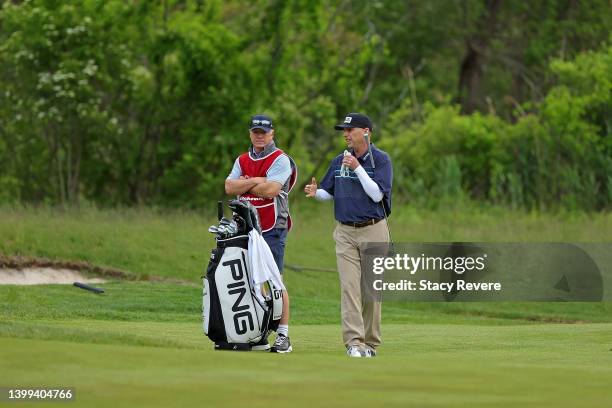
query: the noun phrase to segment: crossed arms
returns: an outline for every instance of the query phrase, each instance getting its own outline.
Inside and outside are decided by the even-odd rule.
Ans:
[[[250,193],[263,198],[270,198],[275,197],[280,193],[282,186],[279,182],[273,181],[268,181],[266,177],[256,177],[240,176],[240,179],[225,179],[225,192],[229,195],[242,195],[246,193]]]

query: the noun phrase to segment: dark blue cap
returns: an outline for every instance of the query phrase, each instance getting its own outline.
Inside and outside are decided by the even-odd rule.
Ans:
[[[273,126],[272,119],[268,116],[260,114],[251,117],[250,124],[250,130],[259,129],[263,130],[267,133],[274,128]]]
[[[358,113],[350,113],[346,115],[343,123],[335,126],[335,130],[342,130],[346,128],[368,128],[373,131],[373,126],[371,121],[369,117],[365,115]]]

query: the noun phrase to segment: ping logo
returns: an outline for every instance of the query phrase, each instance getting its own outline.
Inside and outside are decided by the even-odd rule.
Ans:
[[[228,294],[237,296],[234,300],[232,307],[234,328],[235,328],[237,334],[244,334],[250,330],[254,330],[254,320],[248,304],[244,302],[247,289],[245,279],[245,271],[243,263],[240,259],[234,259],[223,263],[223,266],[228,266],[231,270],[231,275],[234,280],[234,282],[227,284]]]
[[[344,123],[351,123],[352,119],[352,117],[348,116],[346,117],[345,118]]]

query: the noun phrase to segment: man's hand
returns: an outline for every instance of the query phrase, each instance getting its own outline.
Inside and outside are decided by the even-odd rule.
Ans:
[[[349,167],[353,171],[360,166],[360,164],[358,160],[353,156],[349,154],[345,156],[344,156],[342,161],[342,165],[345,165]]]
[[[317,189],[317,184],[315,178],[316,177],[312,177],[311,182],[311,184],[306,185],[304,190],[306,194],[306,197],[315,197]]]

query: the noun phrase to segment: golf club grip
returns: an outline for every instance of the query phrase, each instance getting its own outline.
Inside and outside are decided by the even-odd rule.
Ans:
[[[223,205],[223,201],[218,201],[218,209],[217,207],[218,213],[218,219],[219,221],[223,218],[224,214]]]
[[[98,294],[104,293],[104,290],[99,288],[94,287],[89,285],[78,282],[74,282],[73,285],[82,289],[88,290]]]

